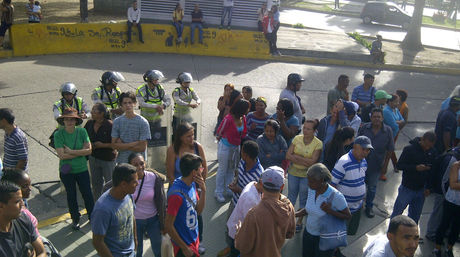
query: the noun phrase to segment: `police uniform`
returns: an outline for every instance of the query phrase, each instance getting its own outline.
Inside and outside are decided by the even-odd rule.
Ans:
[[[64,98],[62,98],[58,101],[57,101],[53,104],[53,108],[54,118],[56,119],[61,115],[63,110],[66,108],[74,108],[77,110],[78,114],[81,114],[83,110],[87,115],[88,116],[90,115],[90,111],[88,107],[81,97],[74,97],[71,105],[70,105],[66,102]],[[64,108],[62,108],[63,106],[64,104]]]
[[[103,103],[108,109],[109,110],[118,108],[119,97],[121,93],[121,91],[119,87],[117,87],[110,92],[107,91],[103,85],[101,85],[93,90],[91,97],[93,104],[98,103]]]
[[[196,101],[197,104],[201,103],[201,100],[196,93],[193,88],[189,87],[189,88],[185,90],[181,87],[176,87],[172,94],[175,104],[174,103],[173,126],[174,131],[182,121],[192,122],[192,118],[187,116],[189,115],[191,107],[187,106],[191,103],[192,99]]]
[[[136,92],[136,96],[138,101],[141,112],[141,116],[142,116],[150,122],[158,122],[161,120],[161,116],[155,108],[162,104],[164,110],[171,104],[171,100],[169,96],[165,94],[164,88],[161,84],[155,85],[153,90],[149,88],[148,84],[143,84],[137,88]]]

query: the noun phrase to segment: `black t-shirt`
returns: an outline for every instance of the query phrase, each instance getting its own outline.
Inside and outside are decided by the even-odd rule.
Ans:
[[[112,125],[112,121],[108,120],[104,121],[101,126],[96,133],[94,130],[94,120],[89,120],[85,125],[84,129],[86,129],[91,142],[93,143],[98,141],[104,143],[111,143],[112,137],[111,138]],[[111,148],[93,148],[91,155],[95,158],[106,161],[110,161],[114,160],[116,155],[114,150]]]
[[[456,114],[453,110],[449,109],[447,109],[439,112],[436,122],[435,129],[435,133],[437,138],[436,145],[436,150],[437,148],[439,154],[441,154],[446,150],[444,145],[443,136],[445,132],[449,132],[451,136],[451,139],[450,146],[454,146],[454,141],[456,137],[457,121]]]
[[[201,21],[193,21],[195,19],[202,19],[203,17],[203,15],[200,9],[198,12],[193,11],[191,12],[192,20],[192,22],[197,23],[201,23]]]
[[[37,240],[38,236],[34,227],[29,217],[21,211],[20,217],[12,221],[10,232],[0,232],[0,257],[21,257],[24,247],[27,242],[31,243]]]

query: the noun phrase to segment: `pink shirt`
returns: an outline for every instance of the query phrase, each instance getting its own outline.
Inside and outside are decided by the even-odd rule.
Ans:
[[[157,209],[154,203],[154,189],[156,177],[154,173],[148,171],[144,171],[145,176],[144,177],[144,181],[140,195],[135,207],[134,215],[136,219],[147,219],[152,217],[157,214]],[[137,196],[138,196],[140,187],[143,179],[138,180],[139,184],[136,189],[133,195],[133,200],[136,200]]]
[[[38,236],[40,236],[40,234],[37,227],[38,223],[38,220],[36,218],[27,208],[23,207],[21,211],[29,217],[35,229]]]

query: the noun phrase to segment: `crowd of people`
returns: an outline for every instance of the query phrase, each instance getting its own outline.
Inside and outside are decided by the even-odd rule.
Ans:
[[[303,230],[302,256],[343,256],[339,247],[347,246],[346,235],[356,235],[361,219],[361,211],[369,218],[375,217],[373,206],[379,180],[386,181],[386,173],[391,159],[395,173],[402,171],[402,181],[394,204],[387,235],[372,242],[364,252],[364,257],[391,256],[413,256],[420,240],[418,225],[425,198],[431,193],[435,194],[436,202],[429,221],[426,238],[435,242],[434,256],[441,256],[444,236],[448,235],[446,256],[453,256],[452,248],[458,238],[459,224],[455,216],[460,214],[460,148],[456,147],[460,134],[457,123],[460,112],[460,85],[445,102],[437,118],[435,129],[411,140],[397,160],[395,153],[395,142],[408,120],[407,92],[401,89],[391,94],[373,87],[375,76],[365,73],[362,84],[348,92],[349,76],[340,74],[336,86],[327,93],[327,115],[320,119],[305,118],[305,105],[297,94],[304,80],[300,74],[292,73],[287,77],[287,86],[281,91],[274,115],[266,113],[267,99],[261,96],[254,98],[251,86],[244,86],[241,93],[232,83],[225,84],[223,94],[217,101],[218,115],[214,135],[218,139],[217,156],[218,165],[214,198],[219,203],[230,202],[227,212],[226,241],[229,246],[220,252],[219,256],[281,256],[281,249],[285,241]],[[120,72],[108,71],[102,74],[99,86],[91,94],[92,108],[78,95],[76,86],[68,81],[60,88],[61,98],[52,105],[57,127],[50,137],[50,144],[56,151],[59,161],[59,177],[65,188],[72,229],[80,230],[80,213],[77,200],[77,185],[82,196],[93,234],[93,245],[100,256],[142,256],[144,235],[148,236],[155,256],[161,256],[162,234],[168,233],[176,256],[199,256],[205,253],[203,238],[205,221],[201,215],[205,207],[208,169],[205,148],[197,141],[191,113],[202,101],[191,86],[193,79],[190,73],[182,72],[176,78],[178,86],[168,94],[160,81],[165,77],[160,70],[149,70],[143,74],[144,83],[134,92],[122,92],[117,84],[125,79]],[[30,192],[27,137],[16,124],[12,110],[3,107],[0,111],[0,128],[5,131],[2,181],[0,187],[0,256],[45,256],[44,239],[38,235],[37,219],[28,210],[27,202]],[[147,149],[154,133],[161,128],[166,109],[172,105],[171,97],[174,104],[172,126],[174,130],[173,143],[167,149],[165,175],[147,166]],[[408,216],[401,215],[408,206]],[[140,115],[135,112],[138,103]],[[163,187],[169,182],[168,191]]]

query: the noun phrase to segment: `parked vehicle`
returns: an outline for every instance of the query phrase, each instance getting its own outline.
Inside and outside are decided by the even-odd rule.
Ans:
[[[372,1],[368,1],[365,5],[360,15],[362,19],[364,24],[370,24],[374,22],[385,24],[401,25],[403,29],[407,30],[409,27],[411,19],[411,15],[392,2]]]

